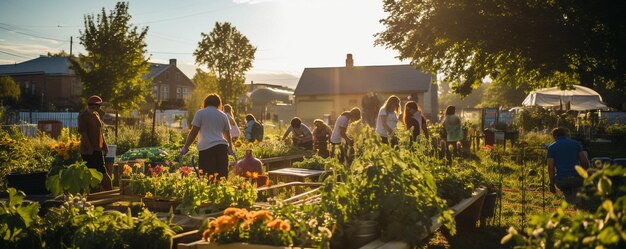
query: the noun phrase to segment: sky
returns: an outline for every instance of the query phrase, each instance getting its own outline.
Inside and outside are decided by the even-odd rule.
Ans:
[[[398,52],[374,45],[374,34],[383,31],[384,27],[379,21],[388,15],[382,9],[382,0],[182,0],[178,1],[164,0],[130,1],[129,8],[132,24],[139,27],[149,27],[146,43],[150,62],[167,63],[171,58],[176,59],[178,66],[188,77],[192,78],[196,67],[207,68],[195,64],[195,59],[192,54],[201,38],[201,33],[210,33],[216,22],[231,22],[257,49],[253,66],[246,76],[246,82],[278,84],[294,87],[304,69],[310,67],[336,67],[345,65],[346,54],[353,54],[354,66],[407,64],[395,58]],[[13,64],[36,58],[40,55],[70,50],[70,37],[73,37],[73,54],[85,53],[79,39],[80,30],[84,28],[84,16],[88,14],[98,14],[103,7],[108,12],[113,9],[117,1],[102,0],[98,1],[74,0],[0,0],[0,64]]]

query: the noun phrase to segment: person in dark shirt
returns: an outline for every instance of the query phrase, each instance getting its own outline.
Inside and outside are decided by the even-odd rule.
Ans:
[[[583,179],[576,171],[575,166],[579,165],[586,169],[589,163],[586,155],[582,149],[582,146],[576,141],[568,138],[568,129],[561,127],[553,129],[552,134],[555,142],[548,146],[547,158],[549,177],[549,185],[551,193],[556,193],[555,185],[562,191],[567,202],[574,205],[578,204],[578,200],[576,196],[577,191],[582,187]]]
[[[412,131],[410,138],[410,147],[415,142],[420,134],[424,134],[425,137],[429,138],[428,128],[427,130],[426,120],[422,112],[417,103],[413,101],[408,101],[405,105],[403,116],[403,121],[405,125],[406,129]]]
[[[104,125],[101,118],[101,111],[100,107],[103,101],[99,96],[94,95],[88,98],[88,108],[78,116],[77,128],[79,133],[81,136],[80,153],[83,160],[88,168],[92,168],[97,170],[104,175],[101,184],[103,190],[111,190],[112,186],[111,179],[105,166],[104,159],[108,152],[108,147],[103,135],[103,129]]]

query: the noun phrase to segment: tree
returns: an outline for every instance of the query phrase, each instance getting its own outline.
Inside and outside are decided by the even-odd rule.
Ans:
[[[87,55],[80,54],[78,60],[72,60],[73,67],[83,83],[83,93],[85,97],[92,95],[99,95],[105,102],[109,102],[116,111],[135,109],[144,100],[144,96],[148,94],[150,81],[141,78],[149,72],[149,65],[145,56],[146,52],[145,38],[148,30],[147,26],[141,30],[129,23],[131,18],[128,12],[128,3],[118,2],[113,10],[107,16],[104,7],[96,19],[93,14],[85,16],[85,30],[81,30],[80,42],[85,48]]]
[[[500,106],[508,108],[520,106],[530,90],[530,87],[526,84],[522,85],[517,89],[509,85],[499,82],[492,82],[487,84],[480,106],[485,107],[498,107]]]
[[[207,66],[208,70],[216,76],[218,80],[218,93],[221,97],[223,102],[230,104],[238,111],[238,99],[245,94],[246,88],[244,84],[245,78],[245,72],[252,68],[252,63],[255,57],[256,48],[252,46],[248,39],[243,35],[233,26],[228,22],[221,23],[217,21],[214,28],[209,34],[202,33],[202,40],[198,43],[198,47],[194,52],[197,64]]]
[[[565,86],[576,83],[596,88],[606,88],[624,92],[626,75],[626,29],[622,13],[626,6],[624,1],[559,1],[547,0],[525,1],[483,0],[452,0],[430,1],[408,0],[384,0],[384,9],[390,15],[381,21],[386,29],[377,35],[376,44],[397,50],[401,59],[410,59],[413,64],[429,71],[444,74],[455,92],[466,95],[481,84],[482,79],[488,76],[495,81],[514,85],[529,84],[534,88],[549,86]]]
[[[64,50],[62,50],[56,53],[52,53],[48,52],[47,55],[49,57],[67,57],[71,56]]]
[[[196,111],[200,109],[204,100],[208,94],[212,93],[217,92],[218,86],[218,81],[215,75],[203,71],[197,68],[194,76],[192,80],[196,86],[189,96],[185,101],[185,106],[187,110],[188,116],[188,122],[190,123]]]
[[[17,101],[20,99],[21,91],[19,85],[15,82],[13,78],[9,76],[0,76],[0,106],[4,106],[4,102],[5,100],[10,101],[10,100]]]

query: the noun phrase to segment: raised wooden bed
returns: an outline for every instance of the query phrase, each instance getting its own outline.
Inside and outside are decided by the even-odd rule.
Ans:
[[[455,205],[451,207],[454,213],[455,219],[465,217],[476,217],[472,224],[476,222],[480,216],[480,212],[487,192],[486,188],[482,187],[477,189],[473,192],[471,197],[464,199]],[[411,248],[408,243],[401,241],[393,241],[385,242],[378,240],[376,240],[360,248],[363,249],[400,249]],[[443,225],[438,221],[439,215],[431,217],[431,226],[428,233],[415,235],[421,240],[426,238],[439,229]],[[477,215],[473,214],[477,211]]]
[[[268,171],[278,169],[291,167],[293,162],[303,161],[305,155],[303,154],[299,154],[297,155],[293,155],[277,157],[268,158],[260,159],[265,167]]]
[[[176,249],[236,249],[240,248],[253,249],[283,249],[298,248],[302,247],[288,247],[274,246],[254,244],[242,243],[233,243],[223,244],[211,243],[203,241],[198,241],[187,244],[178,244]]]
[[[274,170],[268,171],[269,178],[272,182],[276,183],[283,182],[304,182],[307,180],[314,181],[318,181],[320,176],[327,172],[323,170],[315,170],[298,168],[294,168],[288,167],[290,168],[285,168]]]

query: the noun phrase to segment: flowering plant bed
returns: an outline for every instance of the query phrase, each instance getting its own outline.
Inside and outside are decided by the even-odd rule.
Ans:
[[[159,202],[170,202],[172,206],[175,204],[176,210],[183,214],[204,213],[209,213],[223,210],[228,207],[232,206],[243,207],[248,207],[255,203],[257,197],[256,188],[248,179],[237,176],[232,176],[227,180],[216,175],[203,175],[202,172],[196,172],[192,168],[184,166],[171,172],[167,168],[160,166],[152,168],[148,168],[150,175],[139,173],[132,173],[132,168],[125,166],[124,173],[130,179],[122,179],[121,193],[124,195],[131,195]]]

